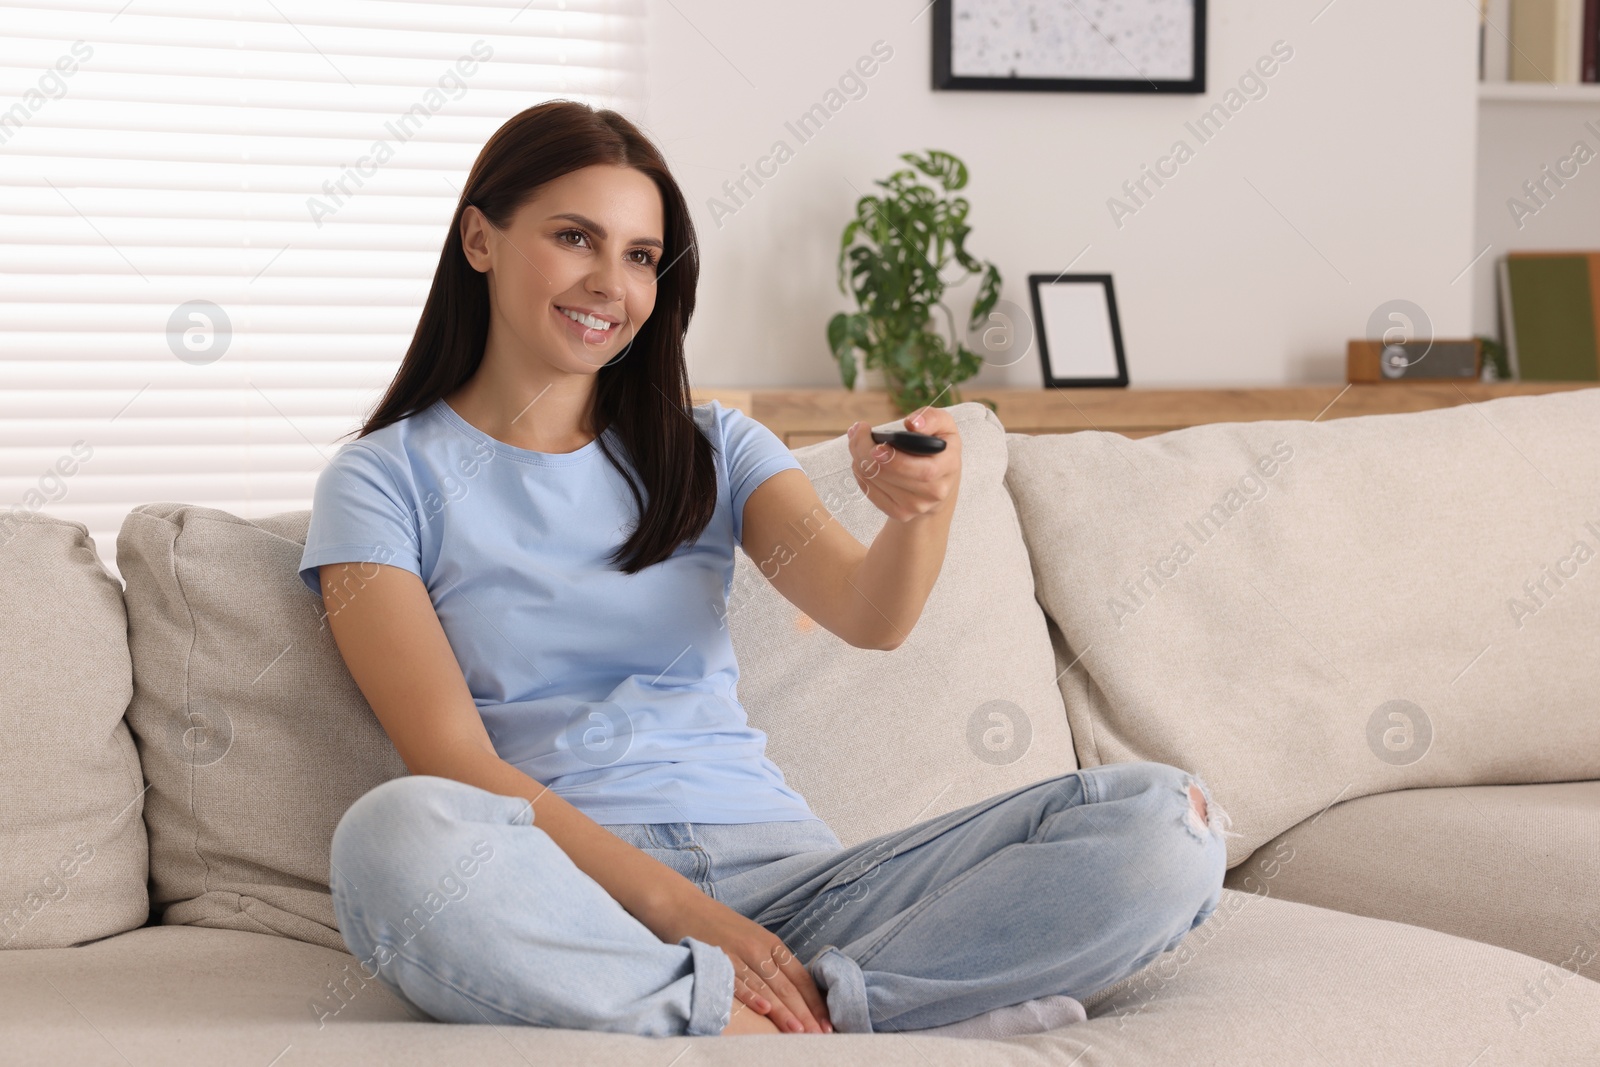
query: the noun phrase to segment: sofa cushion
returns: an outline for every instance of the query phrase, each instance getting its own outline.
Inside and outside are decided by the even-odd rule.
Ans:
[[[1600,781],[1413,789],[1368,796],[1337,804],[1263,845],[1255,856],[1229,873],[1227,885],[1353,913],[1422,926],[1501,946],[1560,965],[1584,967],[1586,975],[1600,973],[1600,805]]]
[[[329,894],[329,843],[339,817],[362,793],[407,770],[347,670],[323,618],[321,600],[296,575],[311,512],[292,512],[252,521],[206,507],[161,503],[139,506],[125,520],[118,541],[118,565],[125,578],[137,691],[127,717],[140,739],[148,780],[152,895],[163,922],[273,933],[343,949]],[[741,670],[739,695],[756,727],[769,733],[771,758],[848,844],[1076,766],[1041,611],[1032,595],[1031,574],[1004,479],[1004,428],[975,402],[955,409],[963,438],[964,472],[945,567],[916,630],[892,653],[854,649],[826,633],[797,630],[797,614],[740,551],[727,619]],[[828,505],[856,536],[869,536],[885,518],[865,500],[850,501],[841,487],[854,484],[842,438],[795,452]]]
[[[1600,984],[1581,974],[1500,948],[1418,927],[1340,913],[1254,893],[1225,890],[1216,912],[1172,951],[1137,973],[1084,1001],[1091,1019],[1082,1035],[1101,1064],[1301,1064],[1334,1067],[1380,1064],[1450,1067],[1593,1062],[1600,1053]]]
[[[752,1062],[801,1067],[821,1062],[889,1067],[962,1067],[966,1065],[1113,1064],[1119,1067],[1244,1063],[1434,1067],[1593,1062],[1600,1045],[1600,984],[1508,951],[1432,931],[1227,891],[1216,913],[1173,951],[1088,1001],[1090,1019],[1046,1033],[1000,1042],[898,1034],[662,1039],[564,1029],[421,1022],[350,954],[253,933],[177,927],[149,927],[77,949],[0,954],[0,1023],[7,1029],[7,1052],[20,1062],[190,1065],[236,1063],[425,1065],[449,1062],[524,1064],[636,1064],[648,1067],[674,1062],[732,1066]]]
[[[1097,431],[1035,436],[1011,435],[1010,485],[1032,555],[1040,599],[1079,665],[1061,678],[1080,764],[1149,759],[1184,766],[1206,778],[1233,820],[1229,865],[1336,800],[1425,786],[1579,780],[1600,777],[1600,657],[1595,651],[1600,615],[1600,389],[1582,389],[1403,414],[1202,425],[1136,440]]]
[[[141,927],[150,913],[146,885],[147,841],[142,819],[144,783],[135,746],[123,717],[134,689],[121,584],[104,568],[85,525],[18,508],[0,515],[0,774],[5,791],[0,824],[0,948],[26,949],[74,945]]]
[[[769,735],[769,753],[795,787],[847,846],[1034,781],[1077,769],[1044,615],[1034,595],[1032,572],[1011,499],[1003,484],[1007,458],[1004,427],[986,406],[967,401],[950,407],[962,439],[962,475],[944,563],[920,619],[901,645],[891,652],[856,649],[806,618],[762,577],[758,564],[739,551],[728,609],[736,655],[741,667],[740,698],[756,724]],[[861,543],[869,546],[888,519],[858,489],[846,440],[842,436],[794,450],[824,506]],[[878,429],[904,429],[897,421]]]
[[[151,903],[161,922],[273,933],[343,950],[329,891],[329,843],[338,818],[361,794],[407,770],[346,669],[325,623],[321,601],[302,585],[296,573],[310,514],[306,511],[249,521],[216,509],[156,502],[133,509],[118,532],[117,563],[124,578],[136,691],[128,712],[150,788],[145,811],[150,841]]]

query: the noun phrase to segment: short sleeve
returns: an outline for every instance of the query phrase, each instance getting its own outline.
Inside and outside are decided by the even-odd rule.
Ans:
[[[312,592],[322,595],[318,568],[323,564],[347,562],[377,562],[399,567],[421,575],[419,532],[412,512],[378,452],[358,442],[345,444],[317,478],[309,527],[298,574]]]
[[[736,408],[726,408],[713,399],[712,408],[720,424],[731,501],[735,544],[743,544],[742,523],[745,505],[753,491],[769,477],[785,469],[804,469],[796,457],[773,431]]]

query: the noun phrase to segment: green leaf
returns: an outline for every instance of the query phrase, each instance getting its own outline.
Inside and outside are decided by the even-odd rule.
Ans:
[[[968,179],[967,170],[963,162],[951,154],[938,150],[930,149],[925,157],[910,153],[904,153],[899,157],[910,163],[923,173],[936,180],[948,191],[964,187]]]
[[[860,314],[848,315],[842,312],[834,315],[828,323],[827,332],[829,347],[840,368],[842,381],[846,389],[853,389],[857,370],[856,350],[865,348],[869,342],[867,317]]]
[[[861,229],[861,224],[859,220],[853,220],[848,223],[843,232],[841,242],[841,250],[848,248],[857,233]]]
[[[969,330],[975,329],[985,321],[997,302],[1001,283],[1001,275],[994,265],[988,264],[978,290],[969,321]]]
[[[983,361],[981,357],[967,348],[964,344],[957,344],[956,372],[953,376],[956,381],[964,380],[975,375],[981,370]]]
[[[875,183],[894,191],[898,195],[903,195],[910,188],[915,188],[916,176],[915,171],[907,170],[900,170],[895,172],[886,180],[879,180]]]
[[[890,372],[902,380],[910,373],[914,373],[916,368],[914,338],[907,336],[893,343],[883,354],[883,361],[886,372]]]
[[[845,312],[838,312],[829,321],[826,328],[826,333],[830,351],[837,356],[848,341],[850,336],[849,317]]]

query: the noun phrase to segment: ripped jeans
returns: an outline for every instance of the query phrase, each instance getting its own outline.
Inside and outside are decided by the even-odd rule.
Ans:
[[[912,1030],[963,1020],[991,1009],[1059,992],[1084,1000],[1171,950],[1218,907],[1224,874],[1229,820],[1200,779],[1166,763],[1127,762],[1063,773],[846,848],[821,819],[788,822],[607,824],[607,829],[682,874],[710,896],[773,931],[806,966],[824,995],[836,1033]],[[530,803],[446,778],[422,775],[387,781],[361,796],[341,818],[332,841],[333,898],[339,929],[366,972],[432,1020],[601,1030],[651,1036],[719,1034],[731,1019],[735,974],[726,952],[690,936],[666,944],[629,913],[533,823]],[[1202,821],[1189,786],[1199,785],[1208,815]]]

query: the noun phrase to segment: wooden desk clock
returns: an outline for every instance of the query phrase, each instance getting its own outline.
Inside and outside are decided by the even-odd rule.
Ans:
[[[1474,338],[1461,340],[1434,339],[1430,341],[1418,340],[1386,343],[1380,340],[1349,340],[1347,350],[1347,381],[1353,383],[1381,383],[1424,380],[1431,381],[1479,381],[1482,373],[1481,341]]]

